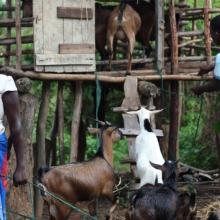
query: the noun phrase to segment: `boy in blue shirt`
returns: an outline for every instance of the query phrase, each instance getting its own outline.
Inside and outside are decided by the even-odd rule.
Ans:
[[[219,91],[220,89],[220,54],[219,52],[216,56],[215,63],[208,66],[201,67],[199,71],[198,75],[203,75],[208,73],[209,72],[214,70],[214,79],[204,85],[199,86],[192,88],[192,90],[196,95],[200,95],[204,92],[208,92]],[[210,25],[210,33],[214,43],[216,44],[220,44],[220,15],[218,15],[211,20]]]

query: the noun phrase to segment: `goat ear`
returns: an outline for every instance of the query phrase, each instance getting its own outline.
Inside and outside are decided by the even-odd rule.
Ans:
[[[100,129],[98,128],[88,128],[88,132],[91,134],[98,134],[100,131]]]
[[[162,171],[163,168],[164,167],[158,164],[153,163],[150,161],[151,166],[154,168]]]
[[[159,109],[161,110],[156,110],[150,111],[150,115],[156,114],[161,112],[165,109]]]

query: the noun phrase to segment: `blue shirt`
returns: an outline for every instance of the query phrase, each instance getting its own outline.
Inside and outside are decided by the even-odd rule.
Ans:
[[[219,81],[220,79],[220,54],[219,52],[216,56],[215,62],[214,73],[214,78],[218,79]]]

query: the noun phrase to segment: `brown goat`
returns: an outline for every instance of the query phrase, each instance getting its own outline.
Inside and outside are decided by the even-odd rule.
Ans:
[[[135,37],[141,26],[141,19],[138,13],[129,5],[123,2],[113,10],[108,20],[107,37],[107,44],[109,55],[109,60],[110,70],[111,68],[111,64],[113,57],[113,48],[114,38],[118,39],[122,41],[128,42],[127,56],[128,60],[128,64],[127,71],[130,72],[131,70],[131,66],[132,54],[134,49],[135,43]]]
[[[23,11],[23,18],[25,18],[32,17],[33,15],[33,7],[32,9],[33,5],[33,0],[22,0],[22,3],[21,8]]]
[[[116,201],[113,194],[113,188],[115,183],[113,167],[113,158],[112,147],[113,143],[117,141],[121,136],[121,132],[116,128],[112,126],[106,125],[101,128],[100,146],[94,158],[88,161],[74,163],[55,167],[49,170],[45,170],[46,172],[42,169],[39,170],[39,179],[41,183],[45,186],[48,191],[53,193],[57,195],[67,201],[73,204],[82,201],[91,201],[95,199],[100,197],[104,197],[111,201],[113,204],[110,210],[109,219],[112,219],[112,213],[116,205]],[[49,206],[49,210],[51,219],[61,220],[68,219],[71,212],[71,209],[58,201],[49,196],[47,196],[46,191],[42,193],[46,195],[44,198],[47,202]]]

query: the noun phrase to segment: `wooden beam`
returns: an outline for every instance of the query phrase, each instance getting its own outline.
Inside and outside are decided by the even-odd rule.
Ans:
[[[0,69],[0,73],[3,74],[10,75],[16,77],[28,77],[34,80],[41,80],[45,81],[47,80],[54,81],[58,80],[69,81],[95,81],[96,79],[96,75],[94,74],[67,74],[61,73],[63,74],[53,73],[38,73],[30,71],[22,72],[24,71],[17,71],[13,68],[7,67],[3,67],[1,68]],[[146,76],[142,75],[137,77],[139,80],[156,81],[163,79],[164,80],[168,80],[173,81],[177,80],[184,81],[195,81],[208,80],[212,80],[214,75],[199,76],[198,77],[197,72],[188,75],[184,74],[180,75],[181,74],[173,75],[167,75],[165,74],[161,76],[159,75],[150,75]],[[118,83],[122,83],[124,82],[126,78],[125,76],[119,77],[114,77],[110,76],[102,75],[102,72],[98,72],[97,75],[98,80],[102,81],[103,82]]]
[[[0,27],[15,27],[16,21],[17,20],[10,18],[6,18],[8,19],[1,19],[0,22]],[[21,26],[24,27],[32,27],[33,25],[33,18],[22,18],[21,21]],[[9,13],[11,13],[10,11]]]
[[[83,20],[88,19],[92,19],[93,17],[93,12],[92,8],[84,8],[68,7],[57,7],[57,17],[60,18],[77,19],[81,19],[79,20],[85,19]],[[100,19],[102,19],[101,17]]]
[[[59,44],[59,53],[62,54],[94,54],[95,52],[95,45],[93,44]]]

